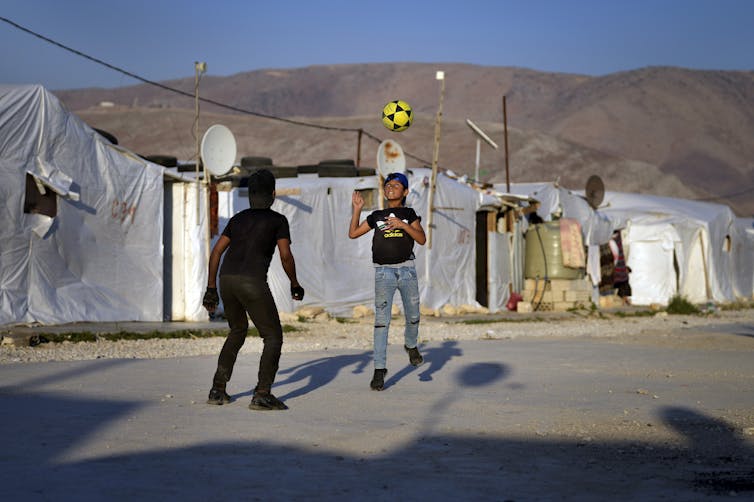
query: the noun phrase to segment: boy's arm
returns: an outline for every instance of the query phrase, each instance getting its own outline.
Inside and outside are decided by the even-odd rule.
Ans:
[[[364,200],[360,193],[355,191],[352,195],[352,214],[349,227],[349,238],[353,239],[357,238],[366,233],[370,230],[370,226],[366,220],[360,223],[359,222],[360,214],[364,204]]]
[[[202,301],[203,305],[209,313],[214,313],[219,302],[219,298],[216,286],[216,279],[221,257],[226,250],[230,243],[230,239],[222,234],[212,249],[209,259],[207,288]]]
[[[221,235],[215,244],[212,250],[209,258],[208,281],[207,286],[210,288],[216,288],[216,278],[219,267],[220,259],[230,243],[230,239],[226,235]]]
[[[395,217],[389,217],[387,220],[388,229],[398,228],[404,231],[420,245],[424,245],[426,241],[426,236],[419,219],[414,220],[410,225],[399,218]]]
[[[406,232],[420,245],[424,245],[426,242],[426,236],[422,226],[419,219],[413,221],[410,225],[407,225]]]
[[[280,256],[282,266],[290,281],[291,287],[291,293],[294,300],[302,300],[304,295],[304,289],[299,284],[297,279],[295,261],[290,248],[290,240],[286,238],[278,239],[277,244]]]

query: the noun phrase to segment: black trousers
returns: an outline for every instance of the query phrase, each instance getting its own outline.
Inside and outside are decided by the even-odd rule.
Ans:
[[[213,379],[213,387],[224,390],[231,377],[238,353],[246,338],[249,326],[247,312],[263,341],[263,349],[260,360],[256,390],[264,392],[270,391],[278,369],[283,340],[282,329],[276,304],[266,281],[240,275],[221,275],[219,285],[225,313],[230,330],[219,356],[217,369]]]

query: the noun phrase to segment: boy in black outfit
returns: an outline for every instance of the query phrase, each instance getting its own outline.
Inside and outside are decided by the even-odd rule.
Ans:
[[[248,185],[250,208],[240,212],[231,218],[212,250],[209,260],[208,286],[202,303],[210,313],[214,312],[219,301],[216,285],[216,277],[222,255],[227,251],[220,273],[220,290],[230,330],[219,356],[217,368],[208,398],[208,404],[221,405],[232,401],[226,390],[226,384],[230,380],[237,355],[248,333],[247,312],[263,341],[263,349],[260,360],[257,385],[249,408],[256,410],[285,410],[287,406],[270,393],[278,368],[283,340],[282,329],[277,308],[267,282],[267,273],[276,245],[279,251],[282,266],[290,280],[292,299],[303,300],[304,290],[297,281],[295,263],[290,247],[290,235],[288,222],[285,216],[270,209],[275,197],[275,177],[270,171],[263,169],[251,174]]]

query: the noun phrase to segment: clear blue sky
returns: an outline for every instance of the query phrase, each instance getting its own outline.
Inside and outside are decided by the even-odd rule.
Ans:
[[[697,69],[754,70],[754,0],[434,0],[361,2],[353,0],[119,0],[2,0],[0,15],[48,38],[152,81],[194,76],[194,61],[206,61],[209,75],[222,76],[263,68],[291,68],[315,65],[379,62],[457,62],[494,66],[518,66],[544,71],[600,75],[647,66],[668,65]],[[126,86],[138,81],[64,50],[0,21],[0,83],[40,83],[51,89]]]

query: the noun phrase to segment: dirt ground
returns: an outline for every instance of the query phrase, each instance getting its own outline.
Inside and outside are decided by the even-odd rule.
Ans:
[[[383,393],[368,390],[372,371],[370,346],[340,347],[338,325],[359,337],[370,325],[329,323],[333,343],[318,349],[284,352],[273,392],[291,407],[285,412],[260,412],[247,409],[256,376],[258,353],[252,343],[240,356],[229,390],[235,401],[219,408],[204,403],[217,355],[180,356],[159,359],[119,358],[0,365],[0,404],[5,429],[0,464],[0,484],[5,500],[93,499],[271,500],[423,498],[477,500],[701,500],[754,499],[754,323],[750,314],[704,322],[638,322],[599,336],[579,320],[551,335],[540,329],[526,337],[526,326],[507,329],[500,324],[454,326],[464,332],[455,338],[453,323],[427,323],[423,330],[435,330],[443,336],[424,336],[421,347],[426,362],[417,369],[409,365],[399,341],[389,346],[387,386]]]

